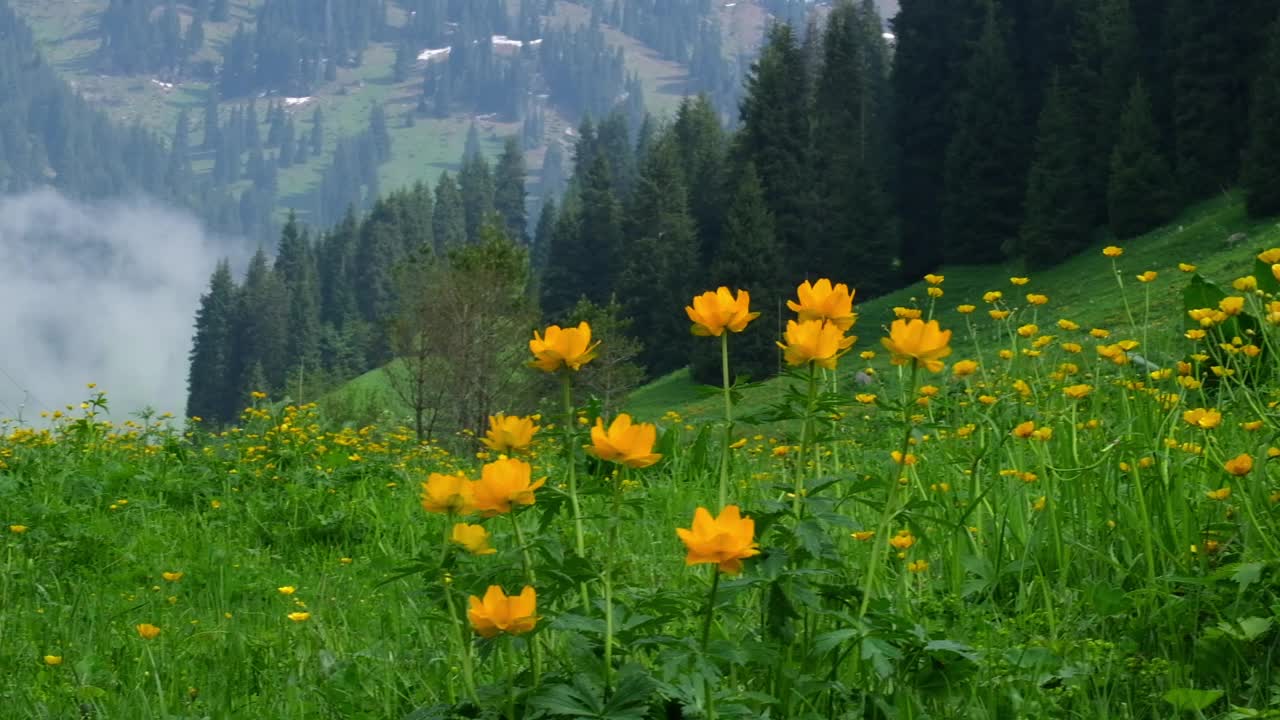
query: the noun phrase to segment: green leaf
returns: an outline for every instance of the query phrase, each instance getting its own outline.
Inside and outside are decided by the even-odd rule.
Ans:
[[[1265,567],[1263,563],[1245,563],[1238,566],[1231,578],[1234,581],[1239,585],[1239,592],[1243,593],[1253,584],[1259,581],[1262,569]]]
[[[1250,617],[1237,622],[1245,639],[1250,641],[1254,640],[1270,631],[1273,623],[1272,618],[1254,617]]]
[[[1224,693],[1220,690],[1204,690],[1188,688],[1177,688],[1164,693],[1163,699],[1171,704],[1180,711],[1187,712],[1200,712],[1220,699]]]

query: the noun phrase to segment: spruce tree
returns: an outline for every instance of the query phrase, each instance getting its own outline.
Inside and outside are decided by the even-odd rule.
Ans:
[[[499,159],[495,175],[495,187],[494,206],[503,221],[508,237],[521,244],[527,244],[526,175],[524,156],[514,135],[506,139],[503,152]]]
[[[495,180],[490,164],[483,154],[479,153],[465,156],[458,174],[458,185],[462,200],[464,219],[468,243],[478,243],[480,230],[489,217],[495,210]]]
[[[432,222],[435,247],[439,255],[451,248],[463,245],[467,242],[466,218],[464,213],[462,196],[455,181],[446,171],[441,174],[435,190],[435,203]]]
[[[307,375],[314,377],[319,367],[320,322],[319,317],[320,298],[315,258],[307,232],[299,227],[295,215],[292,210],[282,232],[273,270],[284,284],[288,297],[288,338],[286,348],[290,388],[301,388],[295,400],[300,401],[307,385]]]
[[[235,379],[237,395],[246,395],[252,391],[274,392],[283,387],[288,364],[287,349],[288,297],[284,284],[269,268],[265,252],[260,248],[251,261],[237,299],[235,326],[235,349],[232,375]]]
[[[982,34],[965,70],[965,87],[958,101],[955,132],[947,149],[943,206],[945,238],[944,256],[948,262],[972,264],[998,261],[1016,242],[1029,163],[1022,138],[1020,101],[1003,29],[993,0],[989,0]]]
[[[1175,168],[1182,196],[1189,200],[1200,199],[1223,190],[1235,182],[1238,176],[1239,149],[1244,136],[1247,117],[1232,66],[1235,55],[1228,24],[1224,20],[1230,12],[1224,0],[1174,0],[1168,18],[1174,61],[1173,79],[1174,95]]]
[[[1140,80],[1133,85],[1127,107],[1121,119],[1119,134],[1112,154],[1108,192],[1109,225],[1116,237],[1125,238],[1136,236],[1169,220],[1175,212],[1176,195],[1169,165],[1159,150],[1159,132],[1152,116],[1150,100]]]
[[[188,417],[202,417],[209,425],[216,426],[233,421],[235,409],[228,400],[236,396],[231,374],[231,354],[233,350],[233,326],[235,311],[235,286],[228,263],[224,260],[219,262],[211,278],[208,292],[202,296],[195,320],[195,334],[191,351],[186,412]]]
[[[310,147],[312,156],[318,156],[322,154],[324,147],[324,138],[325,134],[324,125],[324,115],[322,109],[317,107],[313,113],[310,134]]]
[[[1026,201],[1026,213],[1022,229],[1020,250],[1030,268],[1044,268],[1067,258],[1088,244],[1095,214],[1091,197],[1089,172],[1092,165],[1060,83],[1055,80],[1042,110],[1038,125],[1035,159],[1029,173]]]
[[[1254,82],[1250,118],[1250,139],[1245,153],[1242,180],[1248,213],[1253,217],[1262,217],[1280,214],[1280,124],[1277,120],[1280,116],[1280,20],[1271,28],[1269,47]]]

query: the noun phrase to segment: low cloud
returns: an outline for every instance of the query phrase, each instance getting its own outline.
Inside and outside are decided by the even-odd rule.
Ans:
[[[187,371],[195,311],[218,259],[230,256],[234,267],[243,266],[249,250],[246,242],[209,235],[194,216],[144,199],[81,204],[49,189],[0,199],[0,417],[13,417],[20,412],[27,421],[39,421],[39,412],[77,403],[87,397],[86,383],[94,382],[108,394],[112,418],[118,421],[146,406],[180,415],[185,407]]]

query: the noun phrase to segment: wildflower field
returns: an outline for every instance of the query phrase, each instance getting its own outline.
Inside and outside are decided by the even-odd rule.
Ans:
[[[1188,263],[1140,268],[1119,247],[1107,247],[1107,276],[1088,279],[1124,307],[1124,330],[1090,325],[1061,311],[1033,277],[994,278],[976,297],[954,297],[943,275],[927,276],[918,301],[893,309],[894,318],[859,318],[853,290],[829,278],[801,284],[787,304],[794,316],[778,339],[788,370],[768,394],[736,386],[726,359],[723,386],[708,393],[713,412],[691,421],[673,410],[652,425],[626,414],[600,418],[573,380],[596,352],[589,326],[539,329],[529,344],[528,365],[560,383],[538,415],[495,415],[484,438],[422,444],[402,427],[329,428],[318,409],[256,398],[239,427],[219,433],[148,415],[112,421],[102,392],[37,428],[9,423],[0,442],[0,697],[5,717],[34,718],[1061,718],[1280,718],[1280,248],[1260,249],[1236,279],[1215,285]],[[692,299],[684,311],[699,341],[728,347],[739,333],[756,331],[748,293],[722,287]],[[1151,286],[1177,287],[1180,317],[1151,317]]]

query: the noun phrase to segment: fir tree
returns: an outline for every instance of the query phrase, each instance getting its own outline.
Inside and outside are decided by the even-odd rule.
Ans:
[[[233,349],[233,325],[235,313],[235,288],[228,262],[224,260],[219,263],[211,278],[209,290],[201,299],[195,322],[195,334],[191,351],[186,412],[188,417],[200,417],[213,426],[234,421],[236,409],[229,400],[236,396],[231,374],[231,353]]]
[[[1152,117],[1149,97],[1140,81],[1133,86],[1127,107],[1121,119],[1119,135],[1112,155],[1108,195],[1109,222],[1113,233],[1120,238],[1133,237],[1165,222],[1174,215],[1176,196],[1169,166],[1159,150],[1159,132]]]
[[[1021,252],[1030,267],[1043,268],[1067,258],[1088,244],[1095,214],[1089,192],[1088,174],[1091,164],[1060,84],[1056,81],[1048,96],[1039,120],[1035,159],[1029,174],[1026,202],[1026,215],[1022,231]]]
[[[467,242],[467,229],[462,196],[455,181],[446,171],[441,174],[435,190],[435,203],[432,222],[434,241],[437,253],[442,254],[450,248],[463,245]]]
[[[495,181],[490,164],[481,153],[465,156],[458,174],[458,184],[462,201],[467,240],[472,243],[478,243],[480,229],[495,210]]]
[[[1255,218],[1280,214],[1280,122],[1276,122],[1280,115],[1280,20],[1272,26],[1269,47],[1253,86],[1250,122],[1250,137],[1244,158],[1242,178],[1248,213]]]
[[[991,262],[1001,259],[1017,238],[1028,167],[1020,122],[1019,97],[1002,27],[995,8],[995,0],[989,0],[983,32],[966,68],[965,87],[958,103],[956,128],[947,150],[943,215],[946,238],[944,257],[949,261],[969,264]]]
[[[1247,121],[1236,78],[1232,73],[1231,62],[1235,55],[1228,23],[1223,21],[1230,12],[1222,0],[1174,0],[1168,16],[1175,67],[1173,73],[1174,96],[1175,168],[1183,196],[1189,199],[1199,199],[1228,187],[1237,179],[1238,151]]]
[[[515,137],[511,136],[506,139],[503,152],[499,159],[495,175],[495,186],[494,205],[504,224],[508,237],[522,244],[527,244],[526,175],[524,156]]]

